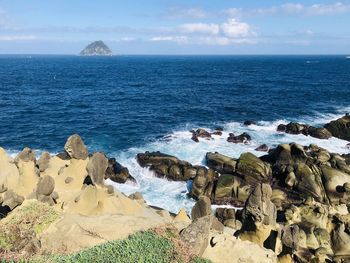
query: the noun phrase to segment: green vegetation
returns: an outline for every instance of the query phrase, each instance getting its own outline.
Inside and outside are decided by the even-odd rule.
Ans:
[[[29,200],[24,203],[19,207],[12,212],[4,219],[0,221],[0,251],[17,250],[22,249],[25,244],[38,234],[42,233],[48,226],[58,218],[58,213],[51,207],[47,204],[39,202],[35,200]]]

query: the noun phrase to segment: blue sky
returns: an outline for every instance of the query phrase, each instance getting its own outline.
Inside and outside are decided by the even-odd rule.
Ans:
[[[350,53],[350,1],[249,1],[208,0],[198,1],[134,0],[122,1],[102,0],[98,1],[74,0],[0,0],[0,54],[76,54],[88,43],[95,40],[104,40],[116,54],[346,54]]]

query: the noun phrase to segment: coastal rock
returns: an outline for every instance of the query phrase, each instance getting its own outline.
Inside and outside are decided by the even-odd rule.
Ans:
[[[193,167],[190,163],[180,160],[176,157],[158,152],[147,152],[143,153],[139,153],[136,158],[138,162],[141,167],[148,167],[150,170],[155,172],[156,176],[161,177],[165,177],[168,179],[176,181],[185,181],[191,179],[195,177],[198,171],[196,171],[202,167]]]
[[[180,232],[180,237],[182,241],[187,247],[191,248],[192,252],[196,255],[201,256],[205,250],[208,245],[209,239],[209,235],[212,222],[212,217],[210,216],[207,216],[196,219],[190,225]]]
[[[261,145],[254,150],[258,151],[267,152],[269,151],[269,147],[265,144],[263,144]]]
[[[8,207],[10,210],[11,211],[15,208],[23,203],[24,199],[24,197],[17,194],[12,190],[7,190],[9,191],[6,191],[3,197],[2,206],[4,207]]]
[[[236,176],[223,174],[218,179],[215,190],[214,195],[214,199],[215,203],[222,204],[230,204],[240,206],[244,204],[250,193],[251,187],[250,185],[246,184],[244,180]]]
[[[326,124],[324,127],[335,137],[345,140],[350,141],[350,115],[345,115],[343,117]]]
[[[108,46],[102,41],[96,41],[90,44],[80,52],[80,55],[83,56],[111,56],[112,54],[112,52]]]
[[[237,160],[221,154],[216,152],[214,153],[208,152],[206,155],[206,160],[208,167],[222,174],[234,174],[234,173],[236,169]]]
[[[198,200],[191,210],[191,216],[192,220],[198,219],[198,218],[206,216],[211,215],[211,202],[209,198],[205,196],[200,196]]]
[[[200,129],[195,130],[197,131],[192,130],[191,133],[192,131],[192,137],[191,139],[196,142],[199,142],[199,139],[197,138],[211,139],[211,133],[210,133],[204,129],[200,128]]]
[[[43,176],[45,177],[40,177],[37,186],[37,191],[36,189],[37,194],[42,195],[49,196],[53,192],[55,187],[55,183],[54,179],[50,176]]]
[[[324,128],[314,127],[306,124],[302,124],[294,122],[291,122],[286,125],[282,124],[281,124],[277,127],[277,131],[295,135],[300,134],[317,138],[322,139],[328,139],[333,136],[332,135],[330,131]]]
[[[349,225],[344,223],[345,222],[339,222],[336,227],[334,231],[332,232],[332,236],[333,248],[335,256],[344,257],[349,258],[350,256],[350,245],[349,247],[350,241],[350,227]]]
[[[271,202],[272,190],[269,184],[258,184],[255,188],[247,200],[244,208],[242,214],[242,226],[241,230],[237,233],[242,240],[248,240],[256,243],[262,246],[269,236],[276,225],[277,211],[275,205]]]
[[[99,185],[104,185],[104,181],[105,173],[108,167],[108,160],[104,154],[99,152],[96,152],[91,156],[86,168],[89,176],[94,184]]]
[[[125,167],[118,163],[115,158],[111,158],[109,159],[108,160],[108,165],[107,169],[105,173],[105,179],[109,179],[115,182],[120,183],[125,183],[127,180],[136,181],[130,174],[128,168]]]
[[[17,164],[20,160],[24,162],[28,162],[31,161],[35,163],[36,159],[35,154],[30,148],[26,147],[16,156],[16,157],[14,161]]]
[[[236,173],[242,177],[245,181],[247,183],[254,186],[258,183],[263,182],[267,182],[271,179],[272,173],[271,166],[267,163],[266,163],[251,153],[245,153],[240,156],[240,157],[237,162]]]
[[[47,152],[43,152],[36,164],[37,164],[37,166],[40,172],[43,172],[48,168],[50,159],[50,154]]]
[[[214,185],[214,181],[216,176],[215,172],[211,169],[209,169],[209,170],[204,167],[197,167],[196,174],[195,178],[193,179],[191,193],[190,191],[191,196],[195,198],[199,198],[202,195],[210,197],[211,196]]]
[[[248,121],[244,121],[244,124],[245,126],[256,125],[256,122],[251,120],[246,120]]]
[[[87,159],[88,155],[88,151],[83,141],[79,135],[76,134],[69,137],[64,147],[64,148],[66,152],[71,158],[84,160]]]
[[[236,212],[234,208],[217,208],[215,214],[215,215],[222,224],[227,227],[233,228],[237,228],[236,216]]]
[[[237,136],[236,136],[232,133],[230,133],[228,138],[227,139],[228,142],[235,143],[244,143],[246,144],[250,142],[251,140],[251,136],[247,133],[245,132],[241,134]]]

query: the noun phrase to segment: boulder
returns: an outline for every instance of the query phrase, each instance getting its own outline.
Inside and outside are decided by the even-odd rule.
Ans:
[[[339,170],[331,167],[326,166],[322,166],[321,169],[323,177],[325,191],[326,191],[327,196],[332,204],[342,204],[342,203],[346,204],[350,201],[350,197],[346,192],[343,186],[350,182],[350,175]]]
[[[333,136],[341,139],[350,141],[350,115],[346,115],[336,120],[332,121],[324,126]]]
[[[228,142],[235,143],[244,143],[246,144],[250,142],[251,140],[251,136],[247,133],[245,132],[241,134],[237,136],[236,136],[232,133],[230,133],[228,138],[227,139]]]
[[[256,125],[256,122],[251,120],[246,120],[248,121],[244,121],[244,124],[245,126]]]
[[[107,169],[108,165],[108,160],[104,154],[100,152],[96,152],[90,158],[88,163],[86,169],[93,183],[93,184],[100,185],[104,185],[104,181],[105,173]]]
[[[205,196],[200,196],[198,200],[191,210],[191,219],[193,220],[206,216],[211,215],[211,202],[209,198]]]
[[[271,168],[269,164],[264,162],[260,159],[251,153],[247,152],[249,153],[243,153],[240,157],[237,162],[236,171],[237,174],[243,178],[244,178],[245,182],[253,186],[261,182],[269,182],[271,178],[272,174],[272,172]]]
[[[218,179],[215,190],[214,195],[214,199],[215,203],[220,204],[230,204],[238,206],[242,206],[244,204],[250,193],[251,188],[250,185],[246,184],[244,180],[236,176],[223,174]]]
[[[49,166],[50,158],[50,154],[47,152],[43,152],[36,164],[40,172],[44,172]]]
[[[36,193],[40,195],[44,195],[47,196],[52,195],[50,194],[54,191],[55,185],[55,180],[50,176],[43,176],[45,177],[40,177],[38,182],[37,185]]]
[[[206,160],[208,167],[209,167],[214,170],[221,174],[234,174],[236,167],[237,160],[233,158],[226,156],[216,152],[214,153],[208,152],[206,155]]]
[[[66,152],[71,158],[75,159],[79,159],[83,160],[87,159],[88,155],[88,150],[80,136],[76,134],[75,134],[71,136],[70,136],[67,141],[64,147],[64,148]]]
[[[349,247],[350,241],[350,226],[346,224],[343,222],[339,222],[336,227],[332,232],[332,237],[333,249],[335,256],[346,257],[350,257],[350,245]]]
[[[244,208],[242,212],[242,228],[237,233],[242,240],[248,240],[263,246],[264,243],[270,235],[272,230],[275,229],[276,225],[277,211],[275,205],[271,202],[272,190],[269,184],[258,184],[255,188],[247,200],[245,204]]]
[[[115,158],[112,158],[108,159],[108,165],[107,169],[105,173],[105,179],[109,179],[115,182],[120,183],[124,183],[128,180],[135,181],[135,180],[130,174],[128,168],[125,167],[118,163]]]
[[[308,134],[313,137],[320,139],[328,139],[332,137],[331,131],[330,133],[326,128],[321,128],[309,127],[308,130]]]
[[[190,193],[191,197],[198,198],[202,195],[208,196],[209,197],[211,196],[214,185],[214,180],[216,176],[215,172],[211,169],[207,169],[204,167],[197,167],[196,174],[195,178],[193,179],[191,192]]]
[[[227,227],[233,228],[237,228],[236,215],[236,210],[233,208],[217,208],[215,214],[215,215],[222,224]]]
[[[36,159],[34,151],[27,147],[26,147],[15,157],[14,162],[17,164],[20,160],[24,162],[28,162],[31,161],[35,163]]]
[[[10,210],[11,211],[15,208],[23,203],[24,199],[25,198],[17,194],[12,190],[7,190],[9,191],[6,191],[3,197],[2,206],[4,207],[8,207]]]
[[[254,150],[258,151],[267,152],[269,151],[269,147],[265,144],[263,144],[259,146]]]
[[[191,133],[192,133],[192,137],[191,139],[196,142],[200,142],[199,141],[198,137],[199,138],[211,139],[211,133],[210,133],[204,129],[200,128],[200,129],[195,130],[197,131],[192,130]]]
[[[196,255],[201,256],[205,250],[208,245],[209,241],[209,235],[212,222],[212,217],[210,216],[204,216],[206,217],[202,217],[195,220],[187,227],[180,232],[180,238],[181,240],[185,245],[187,247]]]
[[[156,176],[161,177],[165,177],[168,179],[176,181],[184,181],[195,178],[194,177],[196,173],[193,171],[198,169],[193,167],[190,163],[180,160],[176,157],[158,152],[147,152],[143,153],[139,153],[136,158],[138,162],[141,167],[147,167],[151,170],[155,172]]]

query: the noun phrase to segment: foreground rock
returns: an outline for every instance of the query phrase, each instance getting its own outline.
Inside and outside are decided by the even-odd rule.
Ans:
[[[335,137],[345,140],[350,141],[350,115],[345,115],[343,117],[333,121],[325,125],[325,128]]]

